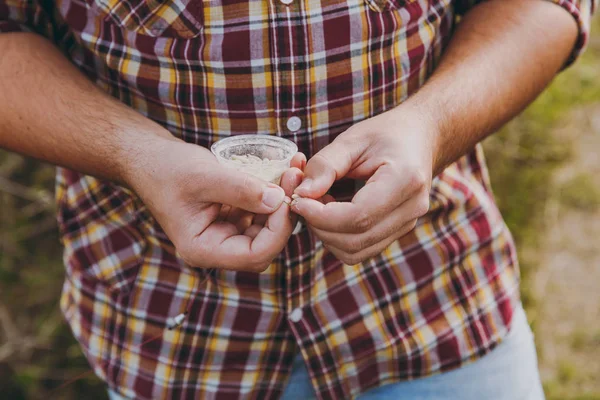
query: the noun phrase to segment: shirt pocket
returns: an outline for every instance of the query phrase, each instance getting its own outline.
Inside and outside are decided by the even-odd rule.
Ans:
[[[190,39],[198,36],[202,33],[203,11],[203,1],[199,0],[85,0],[88,7],[93,13],[114,23],[123,29],[152,37],[168,37]]]

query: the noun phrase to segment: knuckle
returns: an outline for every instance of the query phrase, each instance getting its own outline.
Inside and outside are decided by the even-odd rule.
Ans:
[[[408,178],[407,186],[414,192],[420,192],[425,190],[427,186],[427,178],[425,174],[419,168],[409,167],[407,174],[407,180]]]
[[[264,272],[269,268],[270,264],[270,262],[266,261],[260,261],[249,265],[248,269],[252,272],[256,273],[260,273]]]
[[[398,232],[398,234],[394,236],[397,239],[403,237],[409,233],[416,227],[417,219],[413,219],[405,224]]]
[[[270,266],[275,256],[266,252],[261,251],[260,253],[255,253],[251,258],[247,260],[245,264],[244,269],[250,271],[250,272],[261,273],[267,270]]]
[[[430,207],[430,203],[429,196],[425,195],[421,195],[418,201],[415,209],[416,217],[420,217],[428,213]]]
[[[361,257],[360,257],[355,254],[351,254],[343,252],[340,252],[335,256],[346,265],[355,265],[361,263],[362,261]]]
[[[359,235],[358,237],[354,237],[347,240],[344,247],[349,253],[354,253],[358,252],[362,250],[366,247],[365,241]]]
[[[320,173],[328,175],[327,178],[330,179],[332,178],[335,179],[337,175],[335,170],[331,164],[331,160],[327,157],[321,152],[316,153],[309,161],[309,163],[312,161],[311,167],[319,169]]]
[[[355,265],[360,263],[361,261],[362,260],[358,257],[354,255],[348,255],[344,257],[343,262],[348,265]]]
[[[409,223],[407,232],[409,232],[413,230],[416,226],[417,222],[417,219],[415,219],[413,220]]]
[[[329,160],[324,156],[322,152],[318,152],[312,157],[313,165],[315,162],[318,163],[325,164],[329,164]]]
[[[338,260],[347,265],[354,265],[358,264],[362,261],[361,258],[354,254],[348,253],[342,250],[331,248],[327,243],[323,243],[324,248],[334,255]]]
[[[353,227],[355,231],[361,232],[365,232],[372,228],[374,223],[373,218],[367,213],[363,211],[356,217],[353,223]]]

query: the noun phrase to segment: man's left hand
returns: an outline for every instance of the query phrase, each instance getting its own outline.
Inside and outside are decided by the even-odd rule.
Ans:
[[[437,134],[434,124],[420,112],[400,105],[395,109],[356,124],[340,135],[308,161],[303,182],[294,192],[301,197],[293,202],[292,210],[304,218],[309,227],[331,252],[345,264],[357,264],[380,253],[394,241],[408,233],[415,227],[417,219],[428,212],[430,191]],[[365,186],[356,193],[351,202],[336,202],[327,192],[335,181],[345,177],[366,181]]]

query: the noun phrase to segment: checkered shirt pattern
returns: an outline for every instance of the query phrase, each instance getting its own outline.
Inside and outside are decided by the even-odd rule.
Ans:
[[[136,195],[114,184],[58,168],[56,193],[66,272],[61,307],[91,365],[108,386],[128,399],[275,399],[282,393],[294,356],[301,351],[319,399],[351,399],[373,387],[442,372],[478,359],[496,346],[511,327],[512,310],[518,302],[518,266],[512,239],[494,202],[480,146],[434,178],[430,213],[420,219],[414,231],[394,243],[376,257],[359,265],[342,265],[306,228],[293,235],[285,249],[263,274],[191,268],[181,263],[172,244]],[[354,124],[397,106],[420,87],[435,68],[459,16],[475,4],[470,0],[293,0],[288,6],[277,0],[0,0],[0,32],[31,31],[46,36],[84,73],[103,90],[188,142],[206,147],[228,135],[256,133],[283,136],[295,142],[309,158]],[[554,0],[576,18],[580,32],[572,60],[582,51],[587,38],[593,0]],[[350,199],[356,189],[351,181],[339,181],[331,191],[338,200]],[[179,329],[167,330],[167,320],[187,310],[191,311]],[[293,133],[285,125],[290,117],[299,117],[301,128]],[[156,334],[160,339],[141,344]]]

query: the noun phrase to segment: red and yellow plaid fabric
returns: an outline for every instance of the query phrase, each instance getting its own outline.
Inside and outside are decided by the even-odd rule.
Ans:
[[[360,265],[343,265],[306,229],[292,236],[286,248],[263,274],[194,269],[182,264],[171,243],[138,198],[123,187],[59,168],[57,190],[59,220],[65,250],[66,278],[61,305],[65,315],[96,373],[113,389],[127,397],[139,399],[273,399],[282,393],[294,356],[301,351],[319,399],[351,399],[372,387],[445,371],[481,357],[499,343],[510,328],[513,308],[518,301],[518,267],[512,239],[493,200],[480,147],[434,179],[430,213],[420,220],[415,230],[395,243],[378,256]],[[425,0],[293,0],[288,6],[277,0],[0,0],[0,31],[31,30],[47,36],[99,87],[186,141],[205,147],[228,135],[255,133],[283,136],[296,142],[308,158],[353,124],[398,105],[420,87],[434,69],[450,37],[457,13],[467,12],[470,1]],[[584,48],[593,0],[555,0],[576,18],[581,30],[574,57]],[[352,197],[354,183],[341,181],[332,192],[339,200]],[[166,321],[187,309],[191,310],[180,329],[166,330]],[[285,126],[290,117],[299,117],[301,128],[292,132]],[[162,338],[142,345],[147,339],[162,332]]]

